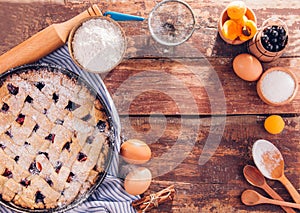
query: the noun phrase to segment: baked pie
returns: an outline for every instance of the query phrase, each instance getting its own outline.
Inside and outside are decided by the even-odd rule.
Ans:
[[[77,78],[69,75],[56,68],[45,66],[40,66],[35,69],[30,66],[20,72],[13,72],[5,77],[1,82],[0,86],[0,192],[2,201],[8,202],[29,209],[40,209],[59,208],[70,204],[89,191],[105,173],[109,155],[109,138],[111,131],[109,117],[102,103],[87,85]]]

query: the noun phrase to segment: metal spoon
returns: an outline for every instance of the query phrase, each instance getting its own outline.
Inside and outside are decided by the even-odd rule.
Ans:
[[[261,188],[274,199],[284,201],[279,194],[276,193],[267,183],[264,177],[260,171],[255,167],[250,165],[246,165],[243,170],[244,177],[245,177],[248,182],[254,186]],[[296,213],[292,208],[281,206],[287,213]]]
[[[293,203],[282,201],[275,200],[267,198],[263,196],[257,192],[253,190],[245,190],[242,194],[241,199],[244,204],[247,205],[251,206],[261,204],[270,204],[284,206],[300,209],[300,204]]]
[[[289,192],[293,199],[296,203],[300,203],[300,196],[298,192],[288,179],[286,177],[284,174],[284,161],[282,156],[279,150],[270,142],[266,140],[259,140],[254,143],[252,151],[253,158],[255,163],[257,167],[264,176],[270,179],[277,180],[281,182],[286,188]]]

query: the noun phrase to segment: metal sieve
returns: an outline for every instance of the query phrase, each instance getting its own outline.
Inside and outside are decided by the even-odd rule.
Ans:
[[[192,9],[186,2],[179,0],[164,0],[155,6],[151,12],[148,19],[148,25],[151,35],[158,43],[169,46],[175,46],[181,44],[189,39],[192,35],[195,29],[195,23],[196,25],[195,17],[194,13]],[[169,12],[172,11],[172,13]]]

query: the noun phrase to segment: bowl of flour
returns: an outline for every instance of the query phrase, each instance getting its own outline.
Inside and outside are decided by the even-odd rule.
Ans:
[[[74,27],[69,36],[68,46],[71,57],[78,66],[87,71],[95,73],[102,73],[110,71],[116,67],[122,60],[126,50],[126,38],[124,33],[122,29],[118,23],[111,19],[107,17],[101,16],[95,17],[90,17],[84,20]]]
[[[294,73],[290,70],[286,68],[282,67],[274,67],[265,71],[261,77],[257,84],[257,92],[260,98],[266,103],[273,106],[281,106],[290,103],[295,97],[297,93],[298,89],[298,82],[297,78]]]

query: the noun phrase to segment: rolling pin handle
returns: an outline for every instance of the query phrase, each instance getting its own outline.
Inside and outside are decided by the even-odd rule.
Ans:
[[[78,23],[85,18],[92,16],[98,16],[103,15],[97,5],[94,5],[89,8],[83,12],[71,19],[65,22],[57,24],[53,24],[41,31],[31,37],[0,56],[0,74],[12,68],[26,64],[33,63],[52,52],[58,48],[64,45],[68,38],[70,32],[73,28]]]

